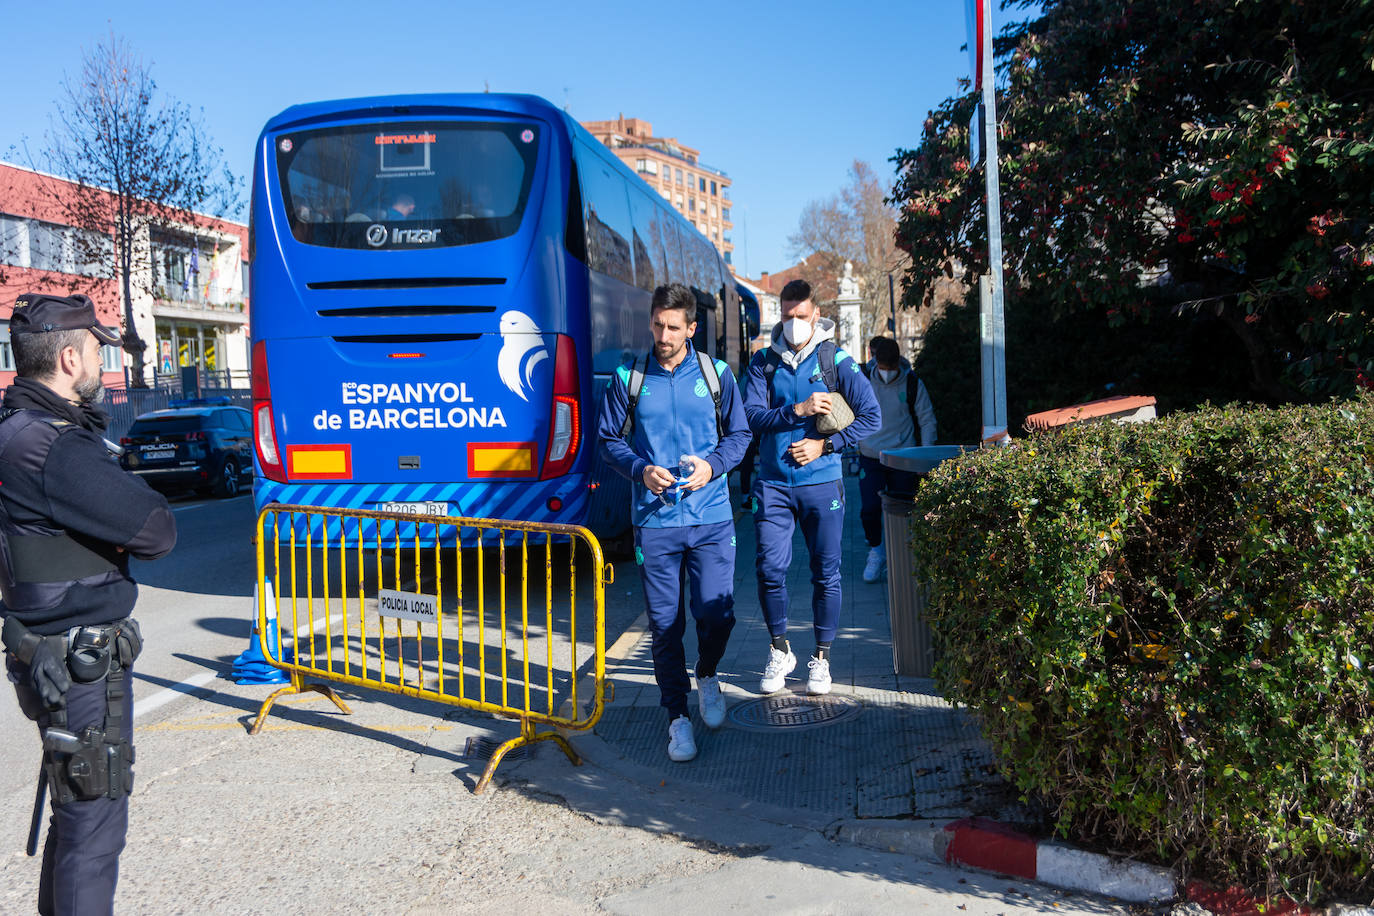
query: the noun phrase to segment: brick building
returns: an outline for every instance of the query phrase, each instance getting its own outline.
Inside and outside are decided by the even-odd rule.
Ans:
[[[731,180],[725,172],[701,163],[698,150],[686,146],[674,138],[654,137],[651,122],[622,116],[615,120],[581,122],[583,126],[697,227],[716,247],[727,264],[732,264]]]
[[[233,379],[244,386],[249,366],[247,258],[247,225],[189,213],[185,220],[164,230],[144,230],[135,241],[134,272],[131,284],[135,329],[145,343],[145,382],[151,386],[161,379],[179,378],[182,366],[197,366],[205,381]],[[103,323],[125,330],[120,286],[111,263],[115,256],[114,240],[68,224],[63,217],[63,196],[76,193],[70,181],[22,167],[0,163],[0,386],[8,385],[15,375],[9,340],[9,318],[15,299],[27,291],[90,295]],[[109,388],[126,386],[132,366],[128,353],[106,347],[105,383]]]

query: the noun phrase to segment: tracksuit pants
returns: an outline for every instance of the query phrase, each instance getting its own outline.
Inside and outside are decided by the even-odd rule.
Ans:
[[[755,516],[757,535],[756,569],[760,604],[771,637],[786,635],[788,623],[788,598],[786,579],[792,560],[793,529],[800,524],[810,557],[814,635],[817,642],[832,642],[838,628],[841,600],[841,556],[844,516],[844,484],[842,478],[810,485],[792,487],[760,480],[755,485]]]
[[[127,795],[118,799],[98,798],[52,807],[43,851],[37,911],[41,914],[89,916],[112,913],[121,853],[126,841],[129,799]],[[88,725],[104,726],[106,707],[106,685],[104,679],[88,684],[73,682],[67,696],[67,729],[78,734]],[[25,714],[43,709],[42,702],[28,685],[28,668],[6,652],[8,672]],[[131,728],[133,721],[132,668],[125,670],[124,728]],[[46,712],[37,715],[40,733],[50,724]]]
[[[670,720],[687,715],[687,699],[691,686],[686,667],[683,639],[685,623],[681,586],[683,572],[687,573],[690,609],[695,622],[698,644],[697,677],[714,676],[735,623],[733,608],[733,590],[736,534],[732,520],[706,525],[659,528],[642,527],[634,529],[637,560],[640,565],[651,636],[655,678],[661,693],[661,705],[667,709]]]
[[[877,547],[883,544],[882,505],[881,493],[885,490],[890,493],[908,496],[914,495],[917,479],[914,473],[886,467],[877,459],[861,455],[859,461],[860,470],[859,483],[861,500],[860,519],[868,547]]]

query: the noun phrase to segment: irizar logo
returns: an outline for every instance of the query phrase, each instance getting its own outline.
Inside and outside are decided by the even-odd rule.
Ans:
[[[504,313],[500,319],[499,328],[503,344],[497,360],[498,374],[504,384],[521,399],[529,402],[528,394],[533,392],[532,377],[535,366],[548,357],[539,328],[531,318],[523,313],[512,310]]]
[[[430,244],[437,243],[440,239],[442,229],[403,229],[397,228],[389,231],[383,224],[371,224],[366,231],[366,242],[373,247],[380,247],[390,242],[394,244]]]

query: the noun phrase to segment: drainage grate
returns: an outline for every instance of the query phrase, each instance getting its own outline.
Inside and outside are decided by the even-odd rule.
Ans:
[[[466,742],[463,757],[483,760],[489,760],[503,742],[498,740],[480,737],[469,737]],[[504,762],[520,760],[527,758],[531,751],[531,745],[521,745],[512,749],[502,758]]]
[[[736,725],[747,730],[768,731],[776,729],[801,730],[830,725],[857,716],[863,706],[853,698],[841,696],[811,696],[787,694],[766,697],[735,705],[729,710],[728,717]]]

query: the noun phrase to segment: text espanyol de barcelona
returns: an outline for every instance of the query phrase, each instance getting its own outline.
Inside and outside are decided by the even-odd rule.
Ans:
[[[343,382],[340,399],[344,405],[386,405],[367,408],[350,406],[347,410],[348,429],[435,429],[458,428],[504,428],[508,424],[500,407],[474,404],[475,399],[468,394],[465,382],[368,383],[364,382]]]

